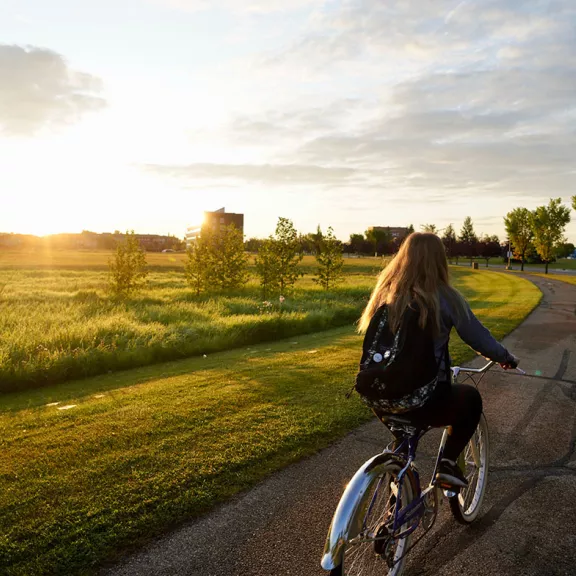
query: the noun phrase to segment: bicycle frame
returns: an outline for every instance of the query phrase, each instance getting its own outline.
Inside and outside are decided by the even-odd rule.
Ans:
[[[413,431],[405,437],[395,451],[386,450],[368,461],[359,469],[347,486],[337,508],[330,527],[321,564],[323,569],[332,570],[341,564],[344,544],[352,540],[364,531],[367,518],[373,506],[383,478],[381,478],[374,494],[370,497],[369,488],[378,477],[382,475],[388,465],[393,462],[402,467],[398,477],[398,498],[395,505],[393,528],[394,533],[408,522],[410,526],[395,538],[404,538],[416,530],[425,511],[425,500],[429,493],[436,488],[435,478],[437,466],[441,459],[450,429],[446,428],[443,434],[432,479],[428,487],[422,492],[418,471],[413,465],[419,440],[429,429]],[[407,474],[411,474],[415,484],[415,499],[403,509],[401,500],[402,490]],[[408,454],[407,459],[404,453],[406,447]]]
[[[415,481],[416,494],[413,500],[406,508],[402,508],[401,497],[397,499],[395,507],[394,518],[392,529],[394,533],[413,518],[415,520],[411,526],[397,536],[399,538],[406,537],[417,529],[420,520],[425,510],[425,500],[429,493],[436,488],[436,474],[438,466],[442,458],[446,442],[451,429],[447,426],[443,432],[433,473],[428,487],[422,491],[420,481],[420,475],[414,463],[418,442],[429,429],[421,430],[416,434],[407,435],[395,451],[394,454],[401,454],[407,446],[408,450],[408,458],[405,465],[398,475],[398,491],[401,496],[406,473],[410,469]]]

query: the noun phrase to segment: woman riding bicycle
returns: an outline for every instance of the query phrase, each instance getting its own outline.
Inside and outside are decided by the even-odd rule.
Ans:
[[[504,348],[478,320],[461,294],[450,285],[447,260],[443,243],[436,235],[427,233],[412,233],[405,241],[392,261],[381,273],[360,321],[359,331],[365,334],[374,323],[375,315],[385,306],[389,328],[393,334],[399,330],[404,316],[408,310],[417,311],[419,326],[432,334],[438,377],[430,396],[419,406],[402,414],[417,425],[438,427],[451,426],[452,430],[445,447],[444,456],[440,464],[437,478],[441,483],[456,487],[467,487],[467,481],[456,462],[459,455],[474,434],[482,412],[482,399],[476,388],[462,384],[452,385],[450,375],[450,359],[447,348],[452,326],[465,343],[484,356],[499,363],[505,369],[515,369],[519,361]],[[368,352],[370,342],[367,336],[364,346],[363,362]],[[376,416],[383,417],[385,412],[376,408]]]

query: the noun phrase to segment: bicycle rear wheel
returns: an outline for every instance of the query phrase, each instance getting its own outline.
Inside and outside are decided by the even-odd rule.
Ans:
[[[487,486],[489,462],[489,441],[487,421],[482,414],[476,431],[459,459],[460,464],[468,481],[468,487],[461,489],[457,495],[449,499],[450,507],[455,519],[462,524],[469,524],[475,520],[479,514]]]
[[[406,553],[410,547],[411,536],[396,537],[411,525],[407,523],[392,533],[395,501],[398,495],[398,475],[401,469],[399,464],[391,463],[383,474],[375,479],[369,489],[371,506],[364,513],[364,529],[360,534],[345,544],[342,564],[332,571],[330,576],[400,576],[404,568]],[[406,507],[414,499],[416,492],[416,484],[409,470],[402,483],[401,506]]]

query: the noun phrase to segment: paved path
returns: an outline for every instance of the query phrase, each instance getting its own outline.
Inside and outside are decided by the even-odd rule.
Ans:
[[[485,266],[485,261],[478,259],[477,262],[480,270],[490,270],[494,271],[506,269],[506,264],[498,264],[490,263],[488,267]],[[576,269],[555,268],[549,267],[549,274],[570,275],[576,275]],[[525,273],[532,273],[545,274],[545,266],[537,266],[529,265],[525,267]],[[457,264],[453,261],[451,261],[451,265],[456,265],[462,267],[471,267],[470,261],[462,258]],[[515,272],[520,272],[520,263],[512,263],[512,270]]]
[[[457,525],[445,505],[433,531],[412,551],[405,575],[541,576],[576,575],[576,287],[531,276],[545,294],[541,305],[504,343],[522,359],[522,367],[535,377],[523,377],[494,371],[480,384],[491,433],[491,474],[482,516],[471,528]],[[279,575],[322,576],[319,562],[331,516],[345,484],[360,464],[387,444],[388,434],[379,422],[371,422],[320,453],[286,469],[203,518],[165,536],[116,567],[102,571],[103,576],[274,576]],[[440,435],[435,431],[423,440],[419,452],[421,470],[429,469]]]

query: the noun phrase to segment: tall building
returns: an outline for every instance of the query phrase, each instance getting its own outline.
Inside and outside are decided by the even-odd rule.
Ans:
[[[198,238],[201,237],[203,231],[210,230],[216,233],[223,227],[232,224],[243,233],[244,223],[244,214],[229,213],[225,212],[225,207],[212,212],[204,212],[204,217],[203,222],[198,224],[189,226],[186,232],[186,244],[188,246]]]

